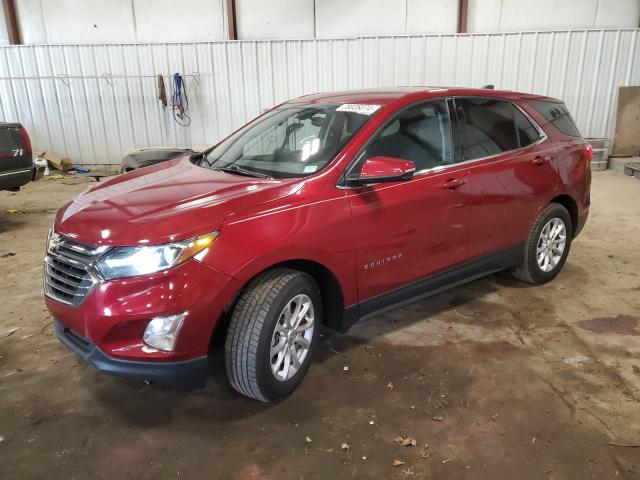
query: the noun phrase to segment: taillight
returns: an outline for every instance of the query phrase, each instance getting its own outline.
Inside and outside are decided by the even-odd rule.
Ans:
[[[583,148],[583,152],[584,156],[588,163],[592,162],[593,154],[593,149],[591,145],[590,144],[586,144]]]
[[[25,153],[28,156],[32,156],[32,148],[31,144],[30,139],[24,127],[19,127],[19,131],[24,143],[24,147]]]

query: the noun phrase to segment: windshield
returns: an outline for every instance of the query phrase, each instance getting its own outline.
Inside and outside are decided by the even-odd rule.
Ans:
[[[325,168],[353,136],[379,107],[373,105],[359,106],[348,104],[296,104],[274,109],[240,130],[219,144],[199,161],[201,166],[234,174],[270,178],[287,178],[308,176]]]

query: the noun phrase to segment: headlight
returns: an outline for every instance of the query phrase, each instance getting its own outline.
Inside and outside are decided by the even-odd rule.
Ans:
[[[136,247],[117,247],[111,250],[98,260],[96,266],[105,280],[130,277],[154,273],[176,266],[193,257],[211,245],[218,238],[219,232],[213,232],[193,239],[165,244]]]

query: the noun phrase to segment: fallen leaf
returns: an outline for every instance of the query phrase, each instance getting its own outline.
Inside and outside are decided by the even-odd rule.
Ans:
[[[2,336],[8,337],[10,336],[21,328],[22,327],[15,327],[3,332]]]
[[[402,436],[394,438],[394,442],[400,444],[402,444],[405,438],[404,436]]]
[[[415,473],[416,472],[412,469],[408,469],[406,470],[402,470],[402,474],[403,473],[406,475],[414,475]]]
[[[16,213],[19,211],[16,209],[13,208],[5,210],[8,212],[6,213]]]
[[[434,420],[437,421],[441,421],[445,418],[441,416],[435,416],[431,418]]]
[[[405,462],[397,459],[394,459],[393,462],[393,466],[395,467],[400,466],[405,464]]]
[[[312,443],[312,439],[310,437],[306,436],[305,439],[306,442],[308,443]]]
[[[366,461],[367,459],[367,457],[365,456],[363,456],[361,457],[363,461]]]
[[[417,442],[416,439],[410,437],[406,437],[402,442],[402,445],[405,446],[416,446]]]
[[[394,390],[394,386],[392,382],[389,382],[387,386],[388,389],[390,390]]]
[[[342,443],[341,448],[344,451],[348,451],[350,447],[349,446],[347,443]]]
[[[349,366],[347,365],[346,364],[343,368],[343,371],[347,371],[349,370]]]

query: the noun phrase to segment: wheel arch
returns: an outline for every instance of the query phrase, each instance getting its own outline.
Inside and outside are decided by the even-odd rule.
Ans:
[[[566,194],[561,194],[553,198],[549,203],[556,203],[561,205],[565,207],[569,213],[571,218],[572,226],[572,233],[575,238],[578,228],[578,209],[576,201],[570,195]]]
[[[306,259],[289,259],[272,264],[255,273],[244,282],[242,286],[234,296],[222,313],[212,332],[210,346],[223,344],[232,312],[238,299],[252,280],[266,271],[278,268],[287,268],[303,272],[311,276],[316,282],[320,290],[322,301],[322,324],[331,330],[344,331],[344,316],[345,312],[344,293],[337,276],[327,267],[318,261]]]

